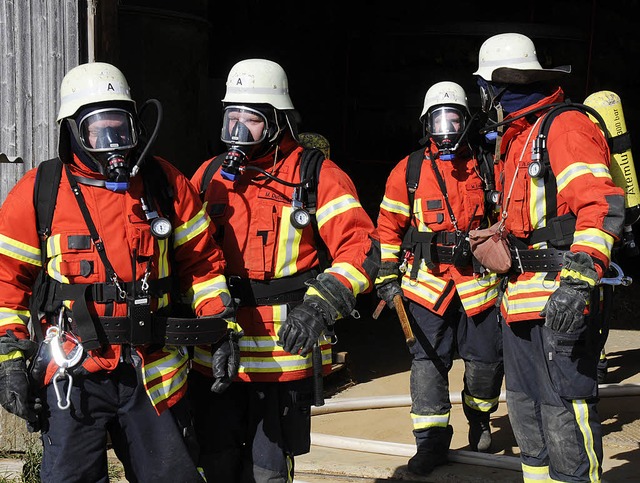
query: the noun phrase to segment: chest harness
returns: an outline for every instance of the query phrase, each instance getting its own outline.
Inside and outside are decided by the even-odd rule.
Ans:
[[[321,167],[325,157],[321,150],[304,148],[300,160],[300,182],[293,184],[275,177],[260,168],[249,165],[244,168],[259,171],[265,176],[279,183],[294,187],[294,194],[292,200],[292,225],[297,228],[302,228],[310,224],[313,230],[319,265],[313,269],[286,277],[267,280],[258,280],[235,276],[227,276],[227,282],[232,298],[240,300],[239,306],[250,306],[273,305],[301,302],[308,288],[305,282],[314,278],[325,269],[330,266],[330,258],[327,247],[320,235],[316,219],[317,199],[317,189]],[[228,153],[223,153],[212,159],[205,169],[199,189],[201,199],[203,199],[206,191],[214,175],[222,165]],[[225,205],[212,205],[209,209],[214,213],[223,213]],[[219,226],[217,231],[220,237],[224,237],[224,226]]]
[[[133,346],[151,344],[190,345],[214,343],[226,333],[226,320],[214,317],[173,317],[168,306],[155,312],[151,312],[151,300],[172,293],[172,306],[178,300],[177,283],[172,283],[172,276],[155,280],[149,279],[150,259],[141,280],[136,280],[135,267],[135,251],[133,255],[133,283],[120,280],[107,257],[104,244],[92,220],[79,184],[85,184],[85,178],[76,178],[65,164],[64,169],[94,245],[106,270],[107,280],[103,283],[77,284],[63,284],[47,275],[47,242],[51,232],[51,226],[63,165],[59,158],[42,162],[38,167],[34,192],[34,205],[36,209],[37,228],[41,241],[41,253],[42,269],[37,277],[30,303],[30,311],[36,338],[40,341],[47,340],[39,321],[44,314],[50,322],[58,321],[58,330],[63,330],[62,324],[69,321],[72,330],[79,336],[85,349],[92,350],[111,344],[128,344]],[[172,189],[161,166],[150,159],[142,168],[147,203],[143,203],[147,220],[151,222],[161,218],[155,206],[156,199],[163,204],[162,212],[168,216],[172,211]],[[127,304],[129,314],[125,317],[97,316],[89,310],[88,301],[107,305],[106,313],[112,313],[114,302]],[[68,241],[70,248],[89,248],[90,244],[86,237],[70,237]],[[65,299],[73,301],[72,310],[63,317]],[[90,261],[80,262],[80,269],[91,273]]]
[[[413,252],[414,260],[410,274],[410,280],[416,280],[421,260],[423,260],[429,269],[433,269],[436,263],[453,264],[459,268],[473,266],[475,271],[480,271],[480,264],[472,257],[468,240],[468,234],[471,226],[462,231],[458,226],[456,218],[449,202],[445,182],[437,167],[434,154],[429,153],[429,159],[443,197],[451,221],[454,227],[454,232],[440,231],[420,232],[413,224],[404,235],[401,247],[404,251],[403,262],[400,269],[405,269],[409,257]],[[423,161],[427,159],[424,155],[424,149],[420,149],[409,154],[406,172],[406,182],[408,193],[410,212],[410,219],[414,217],[414,201]],[[473,220],[479,206],[476,206],[470,222]]]

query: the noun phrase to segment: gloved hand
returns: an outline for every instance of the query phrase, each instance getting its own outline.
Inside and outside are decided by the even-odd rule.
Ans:
[[[240,363],[240,351],[238,342],[244,333],[229,329],[227,335],[217,342],[212,347],[212,368],[214,380],[211,391],[219,394],[223,392],[227,389],[238,372]]]
[[[287,318],[283,323],[278,333],[278,345],[281,345],[286,352],[295,355],[305,356],[310,352],[325,328],[333,323],[330,313],[327,302],[317,296],[307,296],[304,301],[290,312]]]
[[[588,254],[582,252],[572,253],[567,251],[564,255],[564,262],[561,274],[559,287],[552,293],[540,315],[545,318],[545,326],[560,333],[571,333],[579,331],[585,324],[585,310],[590,297],[590,292],[597,282],[598,277],[593,260]]]
[[[25,361],[22,357],[15,359],[9,359],[0,363],[0,403],[5,410],[25,420],[29,423],[34,424],[38,421],[38,414],[42,407],[41,403],[37,400],[32,398],[29,378]]]
[[[377,292],[378,297],[386,302],[387,306],[392,309],[395,307],[393,300],[396,295],[399,295],[404,298],[404,295],[399,283],[396,281],[392,281],[378,287]]]
[[[380,299],[386,302],[387,306],[392,309],[394,308],[393,298],[397,295],[401,295],[404,299],[404,295],[399,282],[401,276],[399,263],[386,261],[387,262],[382,262],[376,278],[375,285],[377,289],[377,294]]]

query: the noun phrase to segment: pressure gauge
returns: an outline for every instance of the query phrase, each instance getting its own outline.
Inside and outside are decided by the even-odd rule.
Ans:
[[[528,169],[528,174],[533,178],[539,178],[543,177],[545,173],[545,169],[543,164],[539,161],[534,161],[529,164]]]
[[[301,229],[305,227],[310,224],[311,217],[308,211],[303,208],[296,208],[291,214],[291,222],[294,227],[298,229]]]
[[[163,217],[157,217],[152,220],[150,226],[152,235],[159,239],[166,239],[171,235],[172,231],[172,227],[171,222],[167,219]]]

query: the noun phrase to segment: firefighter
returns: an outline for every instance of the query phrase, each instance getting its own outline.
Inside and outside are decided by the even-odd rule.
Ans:
[[[379,249],[372,220],[362,208],[352,181],[333,161],[324,158],[317,178],[305,168],[306,152],[297,140],[298,116],[289,94],[287,75],[279,64],[265,59],[246,59],[235,64],[229,72],[223,104],[223,122],[221,139],[229,149],[204,194],[205,205],[218,230],[218,239],[227,262],[226,274],[232,296],[238,301],[237,320],[245,332],[240,343],[240,367],[237,379],[222,393],[211,388],[209,353],[196,350],[189,382],[190,394],[194,401],[196,427],[202,452],[200,461],[208,481],[243,482],[290,482],[294,474],[294,457],[310,450],[310,406],[322,394],[313,394],[314,370],[329,373],[331,362],[331,331],[336,321],[353,313],[357,295],[371,290],[379,263]],[[211,160],[202,164],[191,179],[199,187]],[[317,199],[314,216],[306,198],[311,198],[310,189]],[[322,355],[322,360],[314,363],[312,354]],[[301,181],[301,170],[308,172]]]
[[[0,401],[5,409],[28,421],[31,430],[41,430],[43,452],[40,478],[44,482],[79,481],[108,482],[107,433],[112,431],[116,453],[122,459],[128,481],[203,482],[195,463],[194,442],[184,437],[193,433],[186,406],[187,350],[188,336],[203,337],[212,332],[211,344],[236,328],[231,300],[223,273],[224,262],[220,248],[213,242],[210,221],[188,179],[164,159],[142,156],[149,146],[123,73],[111,64],[89,63],[70,69],[60,85],[58,158],[41,163],[55,168],[59,181],[37,168],[28,171],[8,195],[0,211],[0,283],[2,322],[0,329]],[[169,309],[182,296],[201,319],[195,332],[172,325]],[[41,239],[36,226],[45,215],[35,209],[47,190],[55,195],[45,204],[52,207],[50,222]],[[164,200],[147,186],[162,184],[173,196]],[[30,365],[28,375],[26,361],[37,351]]]
[[[379,213],[377,225],[382,250],[381,265],[376,282],[378,296],[393,308],[395,294],[408,299],[410,322],[417,342],[409,348],[413,356],[410,381],[412,403],[411,415],[417,451],[407,464],[410,472],[426,475],[436,466],[446,463],[453,430],[449,424],[451,407],[448,376],[457,350],[465,365],[462,400],[469,427],[468,439],[472,451],[488,452],[491,442],[489,415],[497,409],[503,373],[500,326],[495,305],[499,278],[473,262],[468,243],[469,230],[477,227],[489,214],[485,208],[485,192],[477,161],[467,136],[470,118],[465,91],[457,83],[445,81],[435,84],[427,91],[420,119],[423,125],[424,147],[401,160],[389,175]]]
[[[511,244],[512,267],[501,303],[506,390],[510,421],[520,450],[524,481],[600,482],[602,472],[602,431],[596,405],[598,400],[596,370],[601,348],[601,287],[597,284],[609,266],[613,243],[620,239],[625,215],[624,191],[613,183],[609,170],[610,156],[606,141],[599,128],[583,113],[576,110],[563,111],[552,119],[546,139],[540,140],[537,135],[553,105],[564,101],[564,93],[557,80],[571,71],[569,66],[547,69],[540,65],[532,39],[518,33],[504,33],[489,38],[480,46],[477,79],[485,110],[491,120],[486,130],[496,133],[497,178],[502,194],[502,214]],[[543,147],[548,157],[540,156]]]

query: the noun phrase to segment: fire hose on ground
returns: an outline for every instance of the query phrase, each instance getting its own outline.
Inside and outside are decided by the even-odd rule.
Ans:
[[[311,445],[331,448],[387,455],[411,457],[415,452],[415,445],[363,439],[315,433],[311,433]],[[409,395],[383,396],[355,398],[345,398],[326,401],[322,407],[312,407],[312,416],[341,412],[360,410],[405,407],[411,407],[411,399]],[[450,462],[499,468],[516,471],[521,471],[520,459],[514,456],[498,455],[461,450],[449,450],[449,458]],[[640,384],[600,384],[599,393],[599,398],[636,396],[640,396]],[[449,398],[452,404],[462,404],[461,394],[451,393]],[[504,390],[499,397],[500,402],[506,402],[506,396]]]

